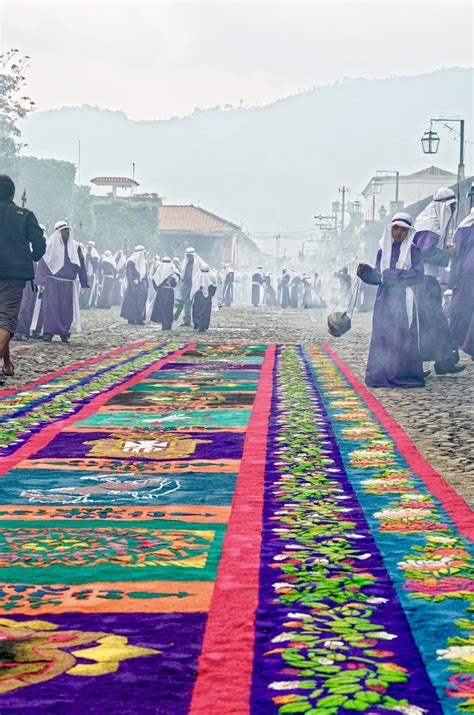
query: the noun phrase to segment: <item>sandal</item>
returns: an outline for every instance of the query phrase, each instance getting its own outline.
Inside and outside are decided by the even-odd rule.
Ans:
[[[5,370],[5,366],[3,364],[2,368],[2,372],[4,376],[9,377],[13,377],[15,373],[13,363],[9,363],[11,364],[11,371],[9,371]]]

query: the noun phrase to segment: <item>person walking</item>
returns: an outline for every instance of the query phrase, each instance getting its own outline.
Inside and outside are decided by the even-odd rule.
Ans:
[[[77,333],[81,332],[79,300],[79,287],[88,288],[86,268],[83,254],[79,244],[73,239],[72,230],[66,221],[60,221],[55,224],[53,233],[48,240],[44,256],[38,263],[36,277],[38,284],[43,287],[42,307],[43,311],[43,341],[51,342],[54,335],[59,335],[63,343],[69,342],[71,325],[74,321]]]
[[[2,375],[9,376],[14,375],[14,368],[10,355],[10,341],[16,330],[21,303],[26,282],[34,279],[33,263],[41,259],[46,249],[46,242],[41,228],[34,214],[26,208],[20,208],[14,203],[15,185],[8,175],[0,175],[0,357],[2,361]],[[0,384],[5,383],[2,377]]]
[[[211,316],[212,304],[212,299],[216,292],[217,288],[217,278],[215,274],[211,272],[208,265],[203,263],[200,268],[199,273],[195,274],[191,291],[192,305],[192,317],[194,328],[200,332],[206,332],[209,328]]]
[[[146,248],[142,245],[137,245],[127,262],[126,269],[126,275],[127,285],[122,303],[120,316],[128,321],[128,324],[133,324],[144,325],[146,316],[146,307],[148,292],[148,283],[146,259]]]
[[[156,269],[152,279],[153,286],[156,292],[151,315],[151,321],[162,325],[162,330],[171,330],[173,321],[174,297],[174,289],[176,288],[179,278],[179,274],[175,266],[170,257],[165,256],[162,261]]]
[[[404,213],[397,213],[386,227],[376,259],[375,269],[366,264],[358,264],[357,276],[365,283],[378,286],[377,296],[374,309],[372,333],[365,379],[366,383],[369,387],[385,387],[416,388],[425,386],[425,379],[419,346],[418,319],[416,303],[413,289],[422,284],[424,271],[421,251],[414,243],[415,232],[411,215]]]
[[[416,232],[414,242],[420,250],[425,266],[423,283],[417,287],[416,292],[419,320],[421,354],[423,361],[434,361],[435,372],[439,375],[454,374],[462,371],[466,367],[455,363],[454,351],[449,324],[442,308],[442,289],[440,283],[443,271],[448,268],[451,260],[456,254],[456,248],[448,243],[448,230],[457,205],[456,195],[450,188],[440,188],[434,194],[433,199],[417,217],[415,223]]]

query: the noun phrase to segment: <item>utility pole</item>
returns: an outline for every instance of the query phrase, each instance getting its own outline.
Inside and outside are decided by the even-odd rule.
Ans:
[[[341,188],[339,188],[339,194],[340,192],[342,196],[341,209],[341,234],[344,230],[344,220],[346,197],[346,193],[350,193],[350,189],[344,186]]]
[[[276,270],[278,270],[279,266],[279,258],[280,244],[280,240],[281,236],[282,235],[278,234],[275,236],[276,244]]]

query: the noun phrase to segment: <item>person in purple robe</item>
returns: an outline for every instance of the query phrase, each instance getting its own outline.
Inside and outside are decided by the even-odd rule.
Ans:
[[[446,187],[436,191],[430,204],[420,213],[415,222],[416,233],[414,241],[421,252],[425,268],[423,283],[417,287],[416,293],[419,321],[421,354],[423,361],[435,361],[435,373],[440,375],[456,373],[464,370],[464,366],[455,364],[450,328],[442,307],[442,289],[439,280],[442,270],[448,268],[451,258],[456,254],[456,249],[448,244],[448,231],[457,203],[454,192]]]
[[[195,275],[191,292],[191,296],[193,301],[192,308],[192,317],[194,328],[200,332],[208,331],[210,323],[212,306],[212,299],[217,289],[217,276],[209,270],[209,266],[204,263],[201,267],[199,273]]]
[[[121,305],[125,290],[125,285],[126,281],[125,277],[126,271],[127,258],[125,254],[121,249],[115,253],[114,259],[116,270],[114,284],[113,301],[113,305]]]
[[[279,285],[280,299],[280,306],[285,309],[289,307],[290,303],[290,292],[289,287],[291,279],[287,269],[282,269],[282,274]]]
[[[87,309],[96,307],[99,293],[99,277],[100,255],[96,249],[96,245],[94,241],[89,241],[86,246],[84,259],[87,275],[88,288],[82,290],[80,297],[80,307],[83,309]]]
[[[306,309],[312,308],[314,303],[313,298],[313,294],[311,282],[311,279],[309,275],[305,273],[302,277],[303,293],[303,299],[302,297],[303,307]]]
[[[298,308],[299,304],[299,298],[301,283],[301,279],[299,275],[294,275],[291,280],[290,287],[290,308]]]
[[[173,321],[174,299],[174,289],[176,288],[179,278],[179,274],[175,266],[170,257],[165,256],[161,262],[156,268],[155,272],[152,278],[153,286],[156,292],[151,315],[151,321],[162,325],[162,330],[171,330]]]
[[[226,266],[224,275],[223,288],[223,294],[222,298],[224,306],[230,307],[234,300],[234,279],[235,275],[234,271],[230,266]]]
[[[262,267],[258,266],[256,272],[252,276],[251,303],[253,307],[260,307],[262,300],[264,280],[264,276]]]
[[[188,247],[185,252],[185,256],[181,264],[181,268],[180,272],[181,278],[178,288],[179,295],[174,316],[175,322],[179,317],[184,309],[182,327],[190,327],[192,315],[192,286],[200,272],[201,268],[204,263],[193,247]]]
[[[276,304],[276,293],[272,283],[272,273],[268,272],[265,276],[264,295],[264,301],[266,306],[270,307],[274,307]]]
[[[111,309],[113,302],[113,298],[115,278],[116,271],[114,258],[110,250],[106,250],[103,255],[99,267],[99,291],[97,303],[97,307],[103,309]]]
[[[461,349],[474,359],[474,208],[470,213],[460,224],[453,238],[453,243],[456,250],[456,254],[452,261],[451,281],[453,286],[453,291],[450,314],[450,328],[454,347]]]
[[[386,227],[376,259],[375,269],[366,264],[359,264],[357,274],[364,283],[378,286],[373,316],[372,334],[366,371],[365,382],[370,387],[399,387],[404,388],[425,387],[425,382],[421,357],[418,342],[418,324],[416,304],[413,288],[422,283],[424,271],[421,253],[414,243],[415,232],[411,216],[405,213],[397,213]]]
[[[36,275],[36,282],[43,287],[42,303],[43,317],[43,340],[50,343],[55,335],[59,335],[62,342],[69,342],[71,326],[74,321],[76,328],[76,332],[80,332],[79,286],[88,287],[84,258],[79,245],[73,238],[71,228],[64,220],[55,224],[54,231],[47,243],[46,251],[42,259],[38,263]]]
[[[137,245],[127,262],[126,269],[126,276],[127,284],[121,308],[120,316],[126,319],[129,324],[145,325],[146,307],[148,292],[148,283],[146,259],[146,250],[144,246]]]

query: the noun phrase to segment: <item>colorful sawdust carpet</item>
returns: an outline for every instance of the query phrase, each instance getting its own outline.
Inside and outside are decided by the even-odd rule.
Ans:
[[[0,400],[3,457],[0,461],[0,712],[192,714],[301,713],[332,715],[345,712],[426,714],[474,712],[474,678],[472,513],[420,456],[411,442],[327,346],[188,345],[140,343],[8,394]]]

